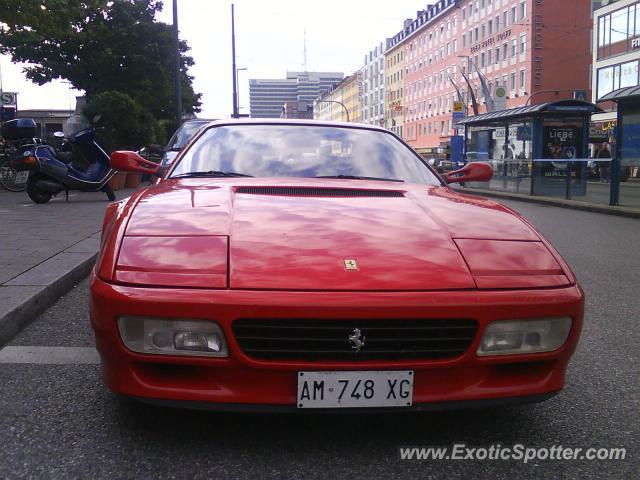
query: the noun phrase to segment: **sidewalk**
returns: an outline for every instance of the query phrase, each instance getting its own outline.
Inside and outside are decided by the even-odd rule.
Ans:
[[[0,189],[0,347],[33,319],[40,312],[56,300],[76,283],[87,275],[93,265],[99,249],[99,240],[104,210],[109,203],[103,193],[72,192],[69,196],[69,202],[65,202],[65,195],[60,195],[47,204],[39,205],[32,203],[25,192],[13,193]],[[134,190],[121,190],[116,192],[117,200],[130,196]]]
[[[496,175],[488,182],[473,185],[488,191],[497,192],[513,193],[524,195],[528,195],[530,191],[530,177],[504,177],[500,175]],[[597,180],[587,180],[585,195],[574,195],[573,201],[596,205],[609,206],[610,188],[610,183],[602,183]],[[620,206],[628,208],[640,210],[640,179],[636,178],[630,178],[626,181],[620,183],[620,196],[619,200]],[[564,195],[557,195],[548,197],[564,200]]]
[[[599,213],[635,218],[640,218],[640,208],[625,206],[613,206],[580,200],[568,200],[559,197],[539,196],[532,196],[527,193],[519,193],[467,187],[452,185],[453,189],[461,193],[473,195],[492,197],[497,199],[514,200],[556,206]],[[632,187],[640,192],[640,186],[634,184]]]

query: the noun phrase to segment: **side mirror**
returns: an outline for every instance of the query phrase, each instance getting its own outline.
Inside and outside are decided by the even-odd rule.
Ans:
[[[64,132],[60,131],[57,131],[53,133],[53,136],[56,138],[64,138]]]
[[[135,152],[131,151],[116,151],[111,154],[110,160],[112,168],[119,171],[145,173],[155,175],[157,175],[160,169],[160,165],[156,163],[146,160]]]
[[[449,183],[460,183],[474,181],[488,181],[492,178],[493,172],[492,168],[488,163],[482,162],[470,162],[460,169],[449,172],[445,174],[445,180]]]

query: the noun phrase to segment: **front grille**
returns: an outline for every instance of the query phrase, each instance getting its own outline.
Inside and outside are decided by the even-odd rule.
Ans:
[[[247,356],[263,360],[340,361],[428,360],[454,358],[464,353],[469,347],[477,330],[477,321],[466,319],[383,319],[379,320],[363,319],[328,320],[324,319],[238,319],[233,324],[233,332],[240,347]],[[365,338],[365,343],[359,352],[352,348],[349,337],[357,327]]]
[[[323,197],[404,197],[402,191],[386,190],[375,190],[363,189],[341,188],[307,187],[263,187],[243,186],[236,189],[237,194],[269,195],[286,196],[300,196]]]

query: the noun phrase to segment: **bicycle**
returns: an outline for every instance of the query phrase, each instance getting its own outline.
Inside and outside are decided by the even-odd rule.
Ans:
[[[26,190],[27,186],[27,182],[29,175],[29,171],[17,171],[11,166],[9,158],[0,159],[0,185],[11,192],[20,192]]]

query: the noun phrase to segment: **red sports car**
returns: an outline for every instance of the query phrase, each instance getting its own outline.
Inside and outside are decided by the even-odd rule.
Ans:
[[[152,402],[219,409],[306,409],[371,408],[409,410],[517,403],[545,400],[562,389],[567,365],[577,345],[583,317],[584,295],[569,267],[549,243],[522,216],[495,202],[454,192],[446,183],[490,179],[491,167],[477,162],[441,177],[401,140],[385,129],[353,124],[256,119],[214,122],[200,131],[158,183],[108,207],[104,221],[101,252],[91,282],[91,316],[106,385],[115,392]],[[131,152],[114,152],[112,162],[118,170],[157,173],[158,166]]]

